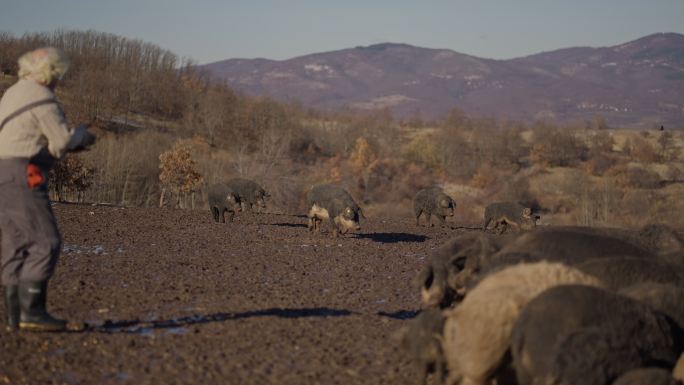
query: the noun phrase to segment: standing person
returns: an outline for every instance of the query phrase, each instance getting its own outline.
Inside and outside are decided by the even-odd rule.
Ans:
[[[16,329],[46,331],[65,330],[67,321],[54,318],[47,312],[46,305],[48,279],[52,276],[61,248],[61,237],[48,199],[47,178],[49,170],[55,161],[63,157],[67,151],[76,151],[87,148],[94,143],[95,137],[82,126],[70,130],[63,112],[55,97],[54,90],[68,68],[70,62],[61,50],[49,46],[28,52],[19,58],[19,80],[7,90],[0,100],[0,235],[2,239],[0,275],[5,295],[8,331]]]

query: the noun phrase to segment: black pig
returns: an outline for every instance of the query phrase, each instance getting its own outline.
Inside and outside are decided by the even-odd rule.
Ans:
[[[499,229],[499,232],[504,232],[509,224],[519,230],[522,229],[530,229],[535,227],[538,217],[533,215],[531,208],[522,206],[518,203],[512,202],[499,202],[488,205],[485,209],[483,230],[487,230],[488,227],[493,221],[495,230]],[[504,227],[499,228],[500,225]]]
[[[229,212],[229,221],[232,221],[236,211],[241,211],[239,201],[236,194],[229,186],[224,183],[217,183],[208,187],[208,203],[214,219],[217,222],[225,223],[225,219],[224,215],[226,211]]]
[[[241,178],[233,178],[225,183],[234,191],[243,210],[250,213],[255,206],[261,209],[266,208],[265,199],[271,196],[259,185],[252,180]]]
[[[425,214],[427,223],[432,226],[430,219],[433,214],[438,218],[442,226],[444,226],[446,217],[454,215],[455,204],[452,198],[445,194],[441,188],[435,187],[419,190],[414,199],[414,212],[416,219],[416,226],[420,225],[419,219],[422,214]]]

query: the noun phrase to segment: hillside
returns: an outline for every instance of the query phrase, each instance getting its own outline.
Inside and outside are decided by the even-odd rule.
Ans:
[[[201,66],[214,77],[227,80],[233,88],[252,95],[269,95],[279,100],[298,101],[307,106],[325,109],[351,108],[364,110],[388,108],[401,118],[418,115],[424,118],[442,117],[455,106],[472,116],[484,116],[525,121],[545,120],[557,123],[582,122],[602,116],[613,126],[631,126],[648,128],[661,125],[684,127],[684,35],[668,33],[652,35],[617,46],[597,48],[581,47],[562,49],[509,60],[490,60],[467,55],[449,50],[421,48],[404,44],[381,44],[313,54],[281,61],[262,59],[230,59]]]
[[[245,97],[222,84],[212,84],[192,67],[176,70],[177,57],[155,46],[95,32],[58,32],[49,36],[25,36],[3,47],[0,52],[22,52],[39,43],[45,45],[70,42],[69,47],[93,40],[103,43],[84,51],[67,51],[76,64],[57,91],[72,124],[89,123],[99,138],[91,150],[69,156],[53,171],[51,189],[52,199],[128,206],[196,208],[206,210],[207,185],[238,176],[256,180],[271,194],[269,213],[300,214],[307,212],[304,196],[317,183],[336,183],[347,188],[368,215],[409,217],[415,193],[426,186],[441,185],[457,202],[456,219],[468,223],[480,223],[485,206],[496,201],[518,201],[540,209],[543,224],[571,224],[636,227],[655,222],[683,227],[681,195],[684,187],[684,130],[624,129],[593,124],[591,129],[546,123],[523,124],[473,117],[454,111],[444,121],[428,122],[415,119],[397,123],[387,113],[359,114],[352,109],[340,114],[326,114],[264,98]],[[556,51],[506,62],[483,60],[454,53],[423,49],[419,67],[407,59],[407,52],[416,52],[415,46],[385,45],[350,50],[351,73],[381,80],[390,75],[375,71],[382,62],[392,62],[395,73],[411,74],[418,68],[428,72],[436,56],[446,61],[466,63],[461,74],[507,71],[512,79],[521,67],[540,80],[573,76],[585,82],[598,82],[602,66],[582,66],[574,72],[556,63],[571,62],[577,57],[595,57],[596,62],[621,60],[647,67],[672,66],[679,58],[673,35],[660,35],[615,48],[612,52],[591,48]],[[341,71],[329,65],[311,66],[317,55],[298,59],[312,71],[334,78]],[[124,53],[147,52],[132,58],[125,56],[105,58],[104,54],[112,45]],[[489,91],[485,80],[480,90],[463,95],[463,100]],[[0,78],[0,89],[15,82],[13,75]],[[144,57],[164,57],[151,69]],[[445,90],[449,79],[434,82],[434,88]],[[644,56],[663,58],[658,63],[638,61]],[[380,101],[400,105],[400,95]],[[265,68],[279,64],[262,59],[259,65]],[[250,61],[233,61],[235,65],[250,68]],[[375,57],[376,67],[363,64]],[[129,73],[141,74],[134,83]],[[528,99],[518,98],[516,102],[523,106]],[[476,78],[470,78],[471,87],[477,87]],[[506,87],[497,94],[504,99]],[[336,77],[341,85],[349,80]],[[644,77],[648,70],[634,73]]]

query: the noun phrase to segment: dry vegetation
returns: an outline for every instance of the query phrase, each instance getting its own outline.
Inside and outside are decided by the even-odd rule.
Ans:
[[[54,172],[52,186],[55,199],[142,206],[170,205],[191,208],[205,208],[205,185],[233,176],[251,177],[272,193],[271,211],[292,213],[303,212],[303,194],[313,183],[336,182],[344,184],[369,214],[408,215],[414,192],[431,184],[441,184],[457,203],[457,221],[467,224],[479,224],[485,205],[495,200],[516,200],[539,208],[544,223],[619,226],[639,226],[649,222],[661,222],[684,228],[684,153],[684,131],[643,131],[609,128],[602,118],[573,127],[562,127],[541,123],[532,126],[468,117],[456,110],[440,122],[394,121],[388,112],[323,114],[261,98],[238,95],[225,84],[218,84],[172,53],[150,44],[98,32],[59,31],[18,37],[0,32],[0,85],[0,92],[15,81],[16,59],[23,51],[42,45],[62,46],[73,59],[73,67],[58,92],[72,123],[90,123],[98,133],[98,142],[89,152],[68,156]]]

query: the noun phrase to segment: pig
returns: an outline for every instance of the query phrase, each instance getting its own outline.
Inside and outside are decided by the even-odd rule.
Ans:
[[[444,312],[447,318],[445,322],[443,348],[449,372],[447,382],[451,384],[458,383],[462,385],[484,385],[504,374],[507,369],[507,356],[511,343],[511,332],[521,310],[528,303],[540,293],[551,287],[570,284],[580,284],[594,286],[602,286],[597,279],[571,267],[559,263],[537,262],[535,263],[523,263],[503,269],[486,277],[455,307]]]
[[[208,203],[214,219],[216,222],[225,223],[225,215],[226,210],[229,214],[229,220],[231,223],[236,212],[242,211],[236,194],[226,183],[217,183],[208,187]]]
[[[265,201],[270,195],[259,185],[252,180],[241,178],[234,178],[227,181],[226,183],[235,193],[244,211],[251,212],[255,206],[261,209],[266,207]]]
[[[640,368],[628,371],[620,376],[617,380],[612,383],[612,385],[681,385],[681,383],[674,379],[669,371],[665,369],[656,367],[649,367],[647,368]]]
[[[422,302],[425,307],[435,307],[446,308],[451,306],[460,299],[464,292],[466,277],[462,272],[467,266],[475,264],[475,260],[484,260],[501,249],[510,238],[509,236],[497,236],[486,233],[472,232],[458,235],[432,253],[423,268],[414,280],[414,285],[420,289]]]
[[[595,259],[615,257],[631,257],[651,259],[660,259],[665,262],[670,262],[671,258],[660,258],[653,252],[634,242],[617,230],[582,227],[565,226],[563,227],[543,227],[520,234],[496,235],[484,232],[460,234],[435,251],[414,282],[420,287],[423,304],[429,307],[433,306],[448,307],[461,298],[482,279],[491,273],[522,262],[532,262],[544,260],[561,262],[567,265],[575,265]]]
[[[455,203],[452,198],[445,194],[441,188],[436,187],[419,190],[414,198],[414,212],[416,219],[416,226],[420,226],[419,218],[424,212],[426,219],[428,225],[433,226],[431,222],[431,215],[435,215],[443,227],[445,224],[445,220],[447,216],[451,217],[454,215]]]
[[[445,318],[439,309],[425,309],[417,317],[410,321],[408,325],[401,330],[401,346],[411,357],[417,367],[419,384],[425,385],[427,377],[430,372],[434,372],[436,379],[433,383],[442,384],[445,378],[445,360],[442,348],[443,332]]]
[[[675,284],[684,283],[684,268],[680,265],[671,263],[656,257],[652,258],[625,256],[626,257],[619,256],[615,257],[605,257],[592,259],[573,265],[579,270],[585,273],[596,277],[601,280],[606,287],[613,290],[619,290],[638,283],[649,282],[666,284],[670,283]]]
[[[625,256],[643,258],[658,258],[653,252],[622,237],[613,236],[613,231],[584,227],[560,226],[558,227],[544,227],[518,235],[506,244],[497,253],[481,255],[477,258],[469,258],[462,271],[461,276],[466,288],[474,286],[480,279],[494,271],[521,262],[530,262],[544,260],[561,262],[568,265],[574,265],[594,259]]]
[[[672,228],[666,225],[660,224],[648,224],[639,230],[636,237],[636,243],[637,243],[655,252],[662,258],[674,263],[678,263],[684,266],[684,236],[680,235]]]
[[[486,231],[493,221],[494,227],[492,228],[500,233],[505,232],[509,225],[514,227],[519,230],[524,229],[530,229],[535,227],[539,217],[533,214],[531,208],[522,206],[518,203],[512,202],[497,202],[488,205],[485,209],[483,231]]]
[[[674,366],[684,345],[681,327],[669,317],[645,304],[601,288],[578,285],[565,285],[548,289],[529,302],[520,314],[513,328],[511,351],[519,385],[538,384],[564,384],[569,385],[608,384],[626,372],[653,364],[670,369]]]
[[[348,192],[341,187],[331,184],[315,185],[307,194],[307,202],[310,208],[307,215],[309,219],[308,227],[310,231],[320,231],[320,224],[325,218],[330,221],[332,229],[332,236],[336,238],[340,234],[346,234],[349,230],[360,231],[359,216],[364,217],[361,209],[354,201]]]
[[[672,373],[674,378],[678,381],[682,383],[684,383],[684,353],[682,353],[679,358],[674,368]]]
[[[684,287],[681,285],[682,281],[672,283],[640,282],[619,290],[618,294],[631,298],[648,305],[652,308],[665,314],[675,321],[684,330]]]
[[[620,239],[627,242],[648,250],[652,253],[670,261],[684,263],[684,237],[678,234],[676,230],[664,224],[652,223],[654,224],[648,224],[639,229],[629,229],[602,227],[564,226],[565,229],[572,229],[577,232],[588,232]]]

